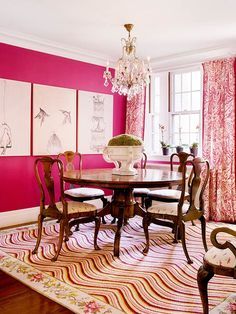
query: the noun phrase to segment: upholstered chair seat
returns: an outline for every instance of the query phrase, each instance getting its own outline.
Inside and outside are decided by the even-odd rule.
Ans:
[[[150,191],[148,188],[134,188],[134,191],[133,192],[137,198],[140,194],[141,196],[145,194],[147,196]]]
[[[100,189],[92,188],[81,187],[79,188],[74,188],[63,191],[66,196],[69,196],[77,198],[85,198],[90,197],[94,198],[101,197],[105,195],[104,191]]]
[[[177,202],[180,198],[181,196],[181,192],[180,190],[170,189],[161,189],[159,190],[154,190],[149,192],[147,196],[154,199],[158,199],[163,200],[161,199],[165,200],[163,201],[172,200]],[[189,195],[186,191],[185,195],[186,199]]]
[[[236,258],[235,256],[230,249],[224,249],[224,250],[213,247],[205,254],[204,259],[204,261],[207,263],[218,266],[233,268],[236,267]],[[231,244],[236,247],[236,241],[230,241]]]
[[[82,212],[86,213],[87,212],[96,212],[97,210],[96,206],[94,206],[94,205],[82,202],[68,201],[67,204],[67,210],[68,214],[78,213]],[[57,202],[56,205],[57,208],[62,214],[63,210],[63,206],[62,202]]]
[[[170,203],[157,201],[156,200],[155,204],[148,208],[148,213],[153,214],[173,215],[176,216],[178,215],[178,202],[174,202]],[[186,213],[188,211],[189,205],[190,204],[183,204],[182,209],[182,213]]]

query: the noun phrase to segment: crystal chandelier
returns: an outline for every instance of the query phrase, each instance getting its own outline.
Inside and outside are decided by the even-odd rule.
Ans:
[[[150,74],[151,70],[149,64],[149,58],[147,59],[147,63],[145,64],[144,60],[141,60],[136,57],[136,37],[131,38],[130,33],[133,27],[133,24],[125,24],[124,27],[128,32],[128,36],[127,40],[124,38],[120,39],[123,46],[122,51],[122,57],[119,59],[115,68],[115,75],[113,79],[109,67],[109,63],[107,63],[106,69],[104,72],[103,77],[105,80],[104,85],[107,87],[109,84],[109,80],[112,84],[112,92],[117,92],[121,95],[127,95],[128,100],[132,99],[135,95],[140,94],[143,90],[150,82]]]

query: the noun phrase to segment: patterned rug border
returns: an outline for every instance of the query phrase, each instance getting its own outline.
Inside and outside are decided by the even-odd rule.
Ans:
[[[73,287],[68,284],[61,281],[47,274],[42,272],[27,264],[0,250],[0,269],[4,272],[13,277],[37,292],[45,296],[67,308],[75,313],[81,314],[90,313],[113,314],[118,314],[125,313],[83,292],[79,289]]]

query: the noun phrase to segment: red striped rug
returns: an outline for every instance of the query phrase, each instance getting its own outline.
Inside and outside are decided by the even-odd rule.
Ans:
[[[150,235],[151,243],[148,255],[144,256],[142,252],[145,242],[143,230],[141,226],[141,219],[137,217],[129,220],[129,224],[122,229],[120,258],[113,257],[113,246],[115,226],[109,224],[101,226],[98,241],[101,251],[93,251],[93,238],[94,228],[93,224],[81,225],[80,231],[74,232],[69,241],[64,243],[58,261],[53,264],[50,260],[55,252],[55,246],[57,242],[58,224],[49,222],[44,229],[41,246],[38,255],[32,255],[31,252],[35,245],[37,233],[37,225],[0,232],[0,250],[9,255],[43,273],[66,283],[71,287],[77,288],[89,295],[126,313],[143,313],[147,314],[158,313],[202,313],[202,309],[196,281],[197,271],[201,264],[204,252],[201,237],[200,225],[193,226],[189,224],[186,230],[186,240],[189,253],[193,260],[194,264],[188,265],[180,243],[176,244],[172,243],[173,236],[170,229],[154,225],[150,225]],[[235,291],[235,281],[230,278],[216,276],[209,282],[209,295],[210,309],[219,303],[231,293]],[[226,224],[207,223],[207,238],[209,239],[210,232],[217,226],[221,226]],[[92,311],[83,313],[102,313],[101,312]],[[103,313],[114,313],[111,310]]]

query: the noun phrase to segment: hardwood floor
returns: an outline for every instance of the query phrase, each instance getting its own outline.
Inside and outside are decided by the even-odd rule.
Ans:
[[[1,271],[0,272],[0,314],[39,314],[51,314],[56,313],[65,314],[74,313],[59,304],[51,300],[36,292],[10,276]]]

